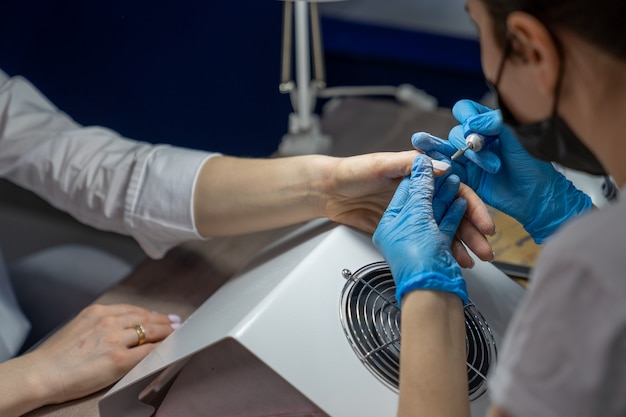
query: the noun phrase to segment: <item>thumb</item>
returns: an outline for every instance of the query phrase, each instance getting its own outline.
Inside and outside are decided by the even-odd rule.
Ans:
[[[473,132],[485,135],[498,136],[502,131],[503,123],[501,114],[499,110],[491,110],[489,111],[469,117],[462,123],[465,135]]]
[[[453,115],[459,123],[463,124],[467,119],[484,113],[488,113],[494,110],[472,100],[466,99],[457,101],[453,106],[452,111]]]

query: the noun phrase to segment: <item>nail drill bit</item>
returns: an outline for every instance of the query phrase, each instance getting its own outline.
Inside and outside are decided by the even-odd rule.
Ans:
[[[475,133],[470,133],[466,138],[466,146],[462,149],[459,150],[452,155],[451,160],[455,160],[465,154],[466,150],[471,150],[477,152],[496,140],[498,136],[488,136],[482,135]]]

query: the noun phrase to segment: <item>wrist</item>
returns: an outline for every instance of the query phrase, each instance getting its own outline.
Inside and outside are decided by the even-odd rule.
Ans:
[[[26,387],[27,385],[30,392],[30,405],[38,407],[57,402],[55,396],[62,385],[61,381],[55,383],[52,378],[52,374],[50,370],[51,360],[43,355],[40,354],[39,349],[20,357],[28,363],[23,367],[27,370],[24,375]]]
[[[333,157],[321,155],[311,155],[309,163],[306,164],[309,189],[307,194],[307,198],[314,211],[314,217],[331,217],[328,209],[331,196],[335,194],[338,188],[336,173],[339,159]]]
[[[403,299],[409,293],[420,290],[426,290],[443,292],[455,295],[462,301],[463,305],[467,304],[469,298],[465,281],[461,274],[460,268],[456,264],[450,275],[437,272],[422,272],[402,280],[397,284],[396,291],[396,298],[400,307]]]
[[[546,209],[537,213],[535,217],[523,225],[525,229],[537,244],[542,244],[552,235],[565,223],[574,218],[592,209],[593,205],[591,198],[570,183],[565,188],[555,194],[549,199],[554,202],[566,202],[563,204],[555,204],[543,205]]]
[[[50,382],[45,368],[46,362],[38,359],[36,351],[10,360],[4,363],[0,364],[0,392],[3,393],[0,399],[0,414],[4,416],[18,416],[45,405],[53,402],[53,391],[49,388],[53,386]]]

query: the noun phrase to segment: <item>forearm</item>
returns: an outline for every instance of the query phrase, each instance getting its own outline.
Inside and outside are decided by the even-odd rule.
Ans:
[[[42,372],[28,354],[5,362],[0,364],[0,415],[7,417],[19,416],[29,411],[46,404],[45,399],[47,396],[45,392],[45,385],[42,380]]]
[[[195,221],[198,231],[204,236],[219,236],[253,232],[297,223],[324,216],[324,203],[323,182],[335,159],[324,156],[304,156],[269,159],[251,159],[227,157],[210,158],[204,165],[197,180],[194,202]]]
[[[400,384],[399,417],[414,416],[451,416],[456,417],[469,416],[469,409],[465,344],[465,323],[462,303],[458,297],[448,293],[424,290],[411,292],[404,297],[402,303],[402,331]]]

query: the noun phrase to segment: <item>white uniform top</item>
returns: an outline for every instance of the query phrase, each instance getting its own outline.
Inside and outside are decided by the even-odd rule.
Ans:
[[[80,126],[51,103],[27,81],[20,77],[9,77],[0,70],[0,177],[34,192],[56,207],[72,215],[79,220],[96,228],[133,236],[150,257],[161,257],[170,248],[185,241],[201,238],[195,226],[193,214],[193,192],[199,171],[205,160],[219,154],[129,140],[106,128]],[[28,324],[15,305],[4,267],[0,262],[0,362],[14,356],[28,330]]]
[[[626,274],[624,269],[626,260],[626,198],[618,202],[587,214],[567,225],[547,243],[535,267],[530,287],[507,331],[502,353],[493,378],[489,383],[492,401],[513,417],[540,416],[544,417],[583,416],[595,417],[626,416]]]

